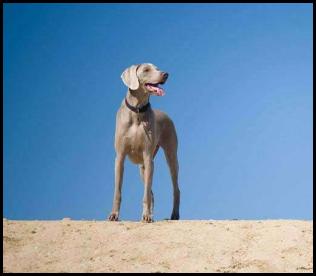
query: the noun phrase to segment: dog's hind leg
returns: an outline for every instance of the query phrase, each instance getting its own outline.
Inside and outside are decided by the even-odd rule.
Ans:
[[[178,220],[180,216],[179,214],[180,196],[180,192],[178,182],[178,174],[179,168],[177,154],[178,142],[177,137],[176,130],[172,121],[166,116],[163,121],[164,128],[164,132],[160,139],[159,144],[163,149],[169,168],[171,176],[173,187],[173,208],[171,216],[171,220]]]
[[[173,187],[173,209],[171,217],[171,220],[177,220],[180,218],[179,214],[180,196],[180,192],[178,182],[178,174],[179,168],[177,156],[177,152],[173,150],[171,151],[167,149],[164,149],[165,156],[168,164],[171,176]]]

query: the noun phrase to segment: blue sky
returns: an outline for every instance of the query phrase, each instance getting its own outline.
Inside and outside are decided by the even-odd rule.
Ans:
[[[312,109],[312,58],[312,4],[4,4],[4,206],[4,217],[12,219],[59,219],[64,218],[104,220],[111,210],[114,186],[114,136],[116,112],[127,91],[120,77],[123,70],[133,64],[151,62],[169,73],[169,79],[165,86],[166,95],[162,97],[151,97],[151,105],[168,113],[175,123],[179,141],[179,153],[181,202],[180,215],[182,219],[312,219]],[[141,218],[143,190],[137,167],[126,159],[120,219],[137,221]],[[170,217],[172,206],[172,185],[163,153],[156,155],[153,188],[155,196],[154,219],[159,220]]]

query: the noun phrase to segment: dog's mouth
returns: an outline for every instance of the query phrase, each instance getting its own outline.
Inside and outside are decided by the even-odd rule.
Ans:
[[[145,86],[151,93],[152,94],[159,96],[164,96],[165,94],[164,90],[160,85],[164,84],[164,82],[160,82],[155,84],[153,83],[146,83]]]

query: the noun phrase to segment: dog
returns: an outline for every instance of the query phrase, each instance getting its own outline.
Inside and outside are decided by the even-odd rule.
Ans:
[[[162,96],[166,93],[160,85],[164,84],[168,78],[168,73],[161,71],[154,65],[150,63],[145,63],[137,65],[132,65],[123,72],[121,76],[123,82],[128,88],[127,94],[120,107],[116,115],[115,146],[116,155],[115,162],[115,185],[112,211],[108,218],[111,221],[117,221],[119,217],[122,183],[125,157],[127,156],[134,164],[138,164],[142,181],[144,182],[143,211],[141,220],[144,222],[153,222],[153,218],[154,196],[152,190],[152,183],[154,168],[154,158],[160,147],[163,149],[170,171],[173,187],[173,208],[171,216],[172,220],[179,220],[180,193],[178,182],[178,174],[179,168],[177,154],[178,141],[176,131],[174,124],[167,114],[158,110],[152,109],[149,100],[151,95]]]

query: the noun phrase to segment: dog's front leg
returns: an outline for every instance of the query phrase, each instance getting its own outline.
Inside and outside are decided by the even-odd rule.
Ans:
[[[109,217],[110,222],[111,221],[117,221],[119,217],[120,206],[121,202],[121,193],[123,176],[125,155],[121,154],[117,154],[115,161],[115,187],[112,212]]]
[[[153,220],[152,207],[151,209],[152,199],[152,182],[154,167],[154,163],[151,156],[148,156],[144,157],[144,191],[143,204],[143,208],[142,221],[147,222],[152,222]]]

